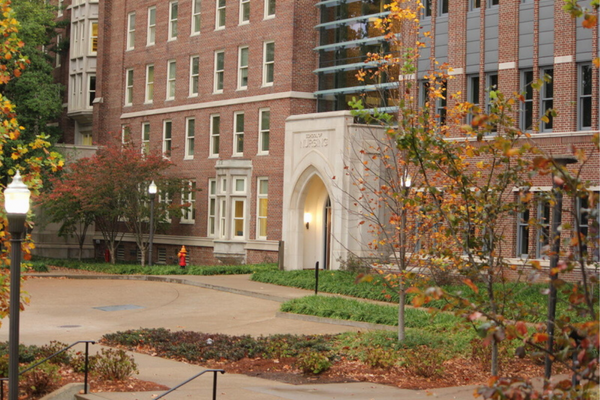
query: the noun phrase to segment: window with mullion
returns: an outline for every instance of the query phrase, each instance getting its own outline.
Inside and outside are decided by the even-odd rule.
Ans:
[[[169,157],[171,156],[172,144],[172,121],[170,120],[165,120],[163,123],[163,152],[164,156],[168,158]]]
[[[242,24],[249,23],[250,17],[250,0],[240,0],[240,7],[239,24]]]
[[[146,81],[145,102],[147,103],[151,103],[153,102],[154,84],[154,65],[147,65],[146,70]]]
[[[516,256],[520,258],[527,258],[529,254],[529,229],[530,211],[528,208],[523,210],[517,214],[517,241]]]
[[[532,70],[528,71],[524,71],[522,74],[522,86],[524,89],[524,100],[521,107],[521,115],[520,122],[521,130],[526,131],[531,131],[533,128],[533,115],[534,93],[533,82],[534,78],[534,74]]]
[[[259,154],[268,154],[270,145],[270,109],[264,109],[260,111],[259,124]]]
[[[226,22],[226,0],[216,0],[216,14],[215,29],[221,29],[225,28]]]
[[[220,115],[211,115],[210,132],[210,157],[219,157],[220,137]]]
[[[267,229],[268,195],[268,179],[264,178],[259,178],[257,184],[257,239],[267,239]]]
[[[242,156],[244,151],[244,133],[245,117],[243,112],[236,112],[234,115],[234,155]]]
[[[172,100],[175,98],[176,88],[176,61],[171,59],[168,63],[167,74],[168,74],[167,81],[167,100]]]
[[[169,40],[175,40],[178,35],[178,1],[171,1],[169,8],[169,19],[168,34]]]
[[[264,5],[264,18],[266,19],[275,17],[276,4],[276,0],[265,0]]]
[[[150,148],[150,123],[145,121],[142,125],[142,154],[149,154]]]
[[[214,93],[220,93],[223,91],[224,83],[224,51],[215,51],[214,82]]]
[[[249,51],[248,47],[240,47],[238,54],[238,90],[247,89],[248,83],[248,57]]]
[[[195,208],[196,186],[196,182],[190,180],[184,189],[183,189],[181,197],[182,197],[182,205],[187,205],[182,208],[182,217],[180,221],[182,223],[191,223],[195,222],[195,216],[196,212]]]
[[[191,0],[193,1],[191,29],[191,33],[192,35],[196,35],[200,33],[201,25],[201,0]]]
[[[149,8],[148,9],[148,16],[147,39],[147,46],[153,45],[155,44],[156,24],[156,7],[151,7]]]
[[[131,50],[134,49],[135,43],[135,12],[133,12],[128,14],[127,38],[127,50]]]
[[[536,258],[540,259],[544,259],[548,258],[548,247],[550,244],[550,224],[551,208],[550,201],[544,196],[540,196],[537,206],[537,229],[536,252]]]
[[[134,70],[129,68],[126,72],[126,81],[125,102],[125,106],[129,106],[132,105],[133,101],[133,84]]]
[[[593,71],[592,64],[584,64],[579,66],[579,76],[578,83],[579,81],[578,100],[578,129],[583,130],[589,130],[592,126],[592,89],[593,81],[592,83]]]
[[[208,225],[207,230],[207,235],[210,237],[214,237],[216,230],[216,207],[217,203],[216,190],[216,179],[209,179],[208,184],[208,196],[209,194],[208,203],[207,221]]]
[[[185,159],[194,159],[195,133],[195,118],[186,118],[186,132],[185,155]]]
[[[553,69],[543,69],[540,74],[544,80],[544,84],[541,89],[540,93],[541,111],[542,118],[541,127],[541,132],[547,132],[552,131],[553,127],[553,117],[550,112],[553,107]]]
[[[264,42],[263,67],[263,86],[269,86],[273,85],[274,79],[274,62],[275,58],[274,56],[275,46],[275,42]]]

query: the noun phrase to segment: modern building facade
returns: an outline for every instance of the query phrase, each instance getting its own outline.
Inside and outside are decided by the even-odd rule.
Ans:
[[[359,252],[364,234],[348,214],[344,194],[351,182],[331,183],[334,176],[341,177],[353,138],[366,128],[356,122],[348,110],[348,100],[361,94],[368,107],[394,107],[391,99],[398,80],[384,76],[360,82],[356,77],[368,53],[389,50],[386,40],[374,29],[373,20],[388,13],[383,0],[208,0],[143,1],[139,0],[64,0],[65,14],[70,15],[70,53],[57,64],[57,75],[65,78],[69,87],[64,127],[65,141],[79,145],[101,144],[112,132],[139,145],[141,151],[160,148],[177,166],[175,171],[198,190],[184,201],[193,204],[180,220],[173,220],[169,233],[155,236],[154,262],[169,262],[182,244],[189,248],[191,263],[237,262],[252,263],[277,259],[280,241],[284,242],[286,269],[312,268],[316,262],[328,268],[338,268],[350,252]],[[585,29],[562,10],[562,3],[549,0],[426,0],[421,19],[423,30],[432,32],[420,59],[417,79],[422,79],[437,61],[451,66],[453,78],[447,82],[448,93],[461,93],[462,100],[484,105],[489,87],[497,87],[505,93],[525,92],[525,104],[515,117],[521,129],[530,131],[538,144],[555,154],[567,153],[573,144],[589,149],[591,136],[599,130],[599,75],[591,60],[598,55],[598,28]],[[537,233],[523,227],[515,218],[511,246],[515,257],[538,254]],[[600,192],[600,163],[597,157],[583,171]],[[126,242],[118,258],[129,259],[137,257],[134,241]],[[553,79],[540,92],[532,90],[530,83],[548,74]],[[557,109],[558,116],[538,126],[537,122],[548,108]],[[549,182],[540,182],[536,190],[549,190]],[[453,100],[438,106],[441,113]]]

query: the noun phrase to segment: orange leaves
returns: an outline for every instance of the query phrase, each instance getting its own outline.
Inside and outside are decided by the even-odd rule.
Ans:
[[[472,289],[475,293],[479,293],[479,289],[470,279],[467,279],[463,280],[463,282]]]
[[[543,343],[547,341],[548,339],[548,334],[538,332],[533,335],[532,338],[533,343]]]
[[[597,57],[593,59],[593,64],[595,67],[596,68],[600,68],[600,57]]]
[[[598,24],[597,16],[593,14],[586,14],[582,22],[582,25],[584,28],[591,29]]]

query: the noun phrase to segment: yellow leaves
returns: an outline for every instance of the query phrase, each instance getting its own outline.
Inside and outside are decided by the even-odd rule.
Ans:
[[[531,263],[530,264],[533,269],[540,271],[542,268],[540,262],[541,261],[533,260],[529,262]]]
[[[595,67],[596,68],[600,68],[600,57],[597,57],[593,59],[593,64]]]
[[[18,152],[14,152],[11,154],[11,158],[14,160],[16,160],[20,158],[20,154]]]
[[[516,156],[520,154],[520,149],[518,148],[514,148],[514,147],[505,151],[505,155],[508,157]]]

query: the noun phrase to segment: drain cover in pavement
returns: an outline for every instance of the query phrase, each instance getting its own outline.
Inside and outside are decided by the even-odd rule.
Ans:
[[[144,307],[133,305],[116,305],[114,306],[94,307],[92,308],[97,309],[108,312],[110,311],[114,311],[129,310],[140,309]]]

